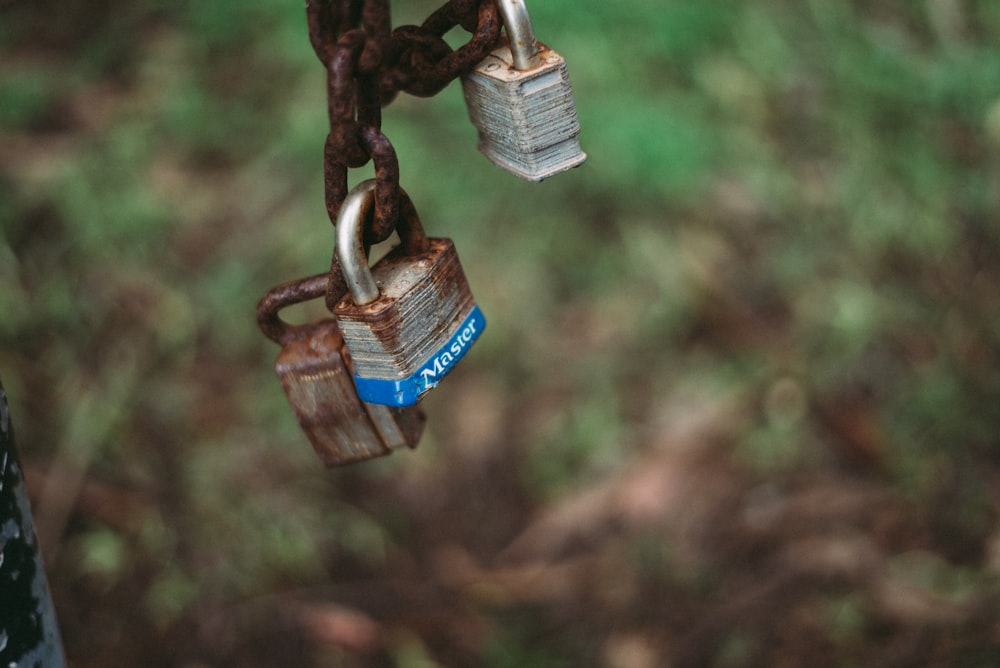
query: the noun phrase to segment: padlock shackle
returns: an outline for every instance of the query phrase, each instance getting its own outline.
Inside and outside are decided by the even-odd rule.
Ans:
[[[540,64],[539,50],[529,15],[524,0],[495,0],[504,24],[513,61],[514,68],[521,71],[532,69]]]
[[[364,243],[364,225],[374,208],[376,179],[369,179],[362,182],[349,192],[342,204],[337,217],[336,230],[336,255],[347,287],[355,304],[361,306],[379,299],[380,292],[370,268]],[[407,194],[399,188],[399,216],[396,227],[402,244],[398,251],[406,255],[415,255],[426,251],[429,246],[416,210]]]
[[[314,325],[292,325],[279,318],[279,311],[285,307],[322,297],[326,292],[331,278],[329,273],[324,273],[284,283],[273,288],[261,298],[257,307],[256,314],[259,327],[268,338],[283,346],[299,336],[307,336]]]
[[[361,183],[350,191],[342,203],[337,217],[336,228],[336,251],[346,283],[355,304],[360,305],[371,303],[379,298],[380,292],[370,269],[363,241],[363,225],[374,205],[373,195],[376,183],[373,178]]]

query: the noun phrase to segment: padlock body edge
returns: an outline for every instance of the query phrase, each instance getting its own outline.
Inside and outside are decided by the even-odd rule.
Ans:
[[[422,411],[416,408],[392,409],[387,413],[384,406],[371,407],[364,404],[357,394],[351,371],[346,362],[341,334],[334,320],[325,320],[312,326],[309,333],[285,343],[275,361],[275,369],[297,421],[320,459],[327,466],[342,465],[390,454],[393,449],[404,446],[412,448],[419,441],[425,420]]]
[[[435,387],[467,353],[486,327],[486,320],[479,306],[475,305],[465,319],[459,323],[445,343],[431,355],[409,377],[392,379],[362,376],[355,371],[354,380],[358,395],[364,401],[368,403],[402,407],[415,405],[424,394]]]
[[[494,164],[526,180],[539,181],[581,165],[587,157],[580,147],[579,139],[580,128],[565,60],[557,52],[539,43],[540,65],[529,70],[516,70],[513,65],[513,57],[504,39],[499,46],[462,79],[463,91],[470,119],[478,130],[480,151]]]
[[[459,324],[467,318],[475,303],[452,240],[444,238],[429,238],[427,251],[414,255],[405,255],[398,248],[378,262],[371,270],[381,295],[375,301],[357,306],[348,294],[335,306],[334,312],[348,348],[355,372],[364,377],[403,379],[412,375],[453,335]]]

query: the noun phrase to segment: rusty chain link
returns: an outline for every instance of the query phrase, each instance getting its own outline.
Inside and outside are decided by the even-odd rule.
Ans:
[[[388,0],[307,0],[306,7],[309,36],[313,48],[328,73],[328,111],[330,130],[324,151],[324,170],[328,213],[333,221],[347,192],[347,170],[364,166],[370,160],[374,161],[378,183],[374,220],[366,232],[366,242],[373,243],[383,240],[394,230],[397,213],[398,164],[392,144],[381,132],[381,109],[401,91],[420,96],[434,95],[485,57],[495,46],[499,38],[500,20],[494,0],[451,0],[436,11],[422,25],[401,26],[392,31]],[[453,51],[442,37],[455,26],[461,26],[473,33],[468,43]]]
[[[500,35],[500,22],[498,10],[493,0],[452,0],[434,13],[420,26],[403,26],[393,31],[392,49],[389,60],[391,67],[386,70],[380,80],[381,90],[392,93],[401,90],[419,96],[431,96],[439,92],[453,80],[471,69],[495,48]],[[455,26],[460,26],[472,33],[472,38],[463,46],[453,51],[443,39],[444,35]]]
[[[315,53],[327,71],[328,116],[330,128],[324,147],[324,178],[326,209],[333,223],[348,192],[348,170],[374,163],[376,183],[374,213],[365,226],[364,242],[367,246],[385,240],[394,231],[400,208],[399,163],[391,141],[381,132],[381,110],[401,91],[420,97],[432,96],[470,70],[496,47],[502,26],[495,0],[449,0],[419,25],[405,25],[392,30],[389,0],[306,0],[306,12],[309,38]],[[330,268],[327,302],[330,307],[340,296],[342,279],[335,253]],[[445,41],[444,35],[458,25],[472,34],[467,44],[453,50]]]

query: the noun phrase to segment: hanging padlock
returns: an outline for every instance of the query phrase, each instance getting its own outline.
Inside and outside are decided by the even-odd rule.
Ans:
[[[364,223],[372,206],[375,180],[367,180],[351,191],[341,206],[337,222],[337,254],[349,291],[333,308],[353,361],[358,394],[364,401],[393,406],[410,406],[443,378],[466,353],[485,328],[485,320],[471,293],[452,241],[444,238],[427,238],[412,204],[402,191],[398,230],[401,244],[370,268],[363,243]]]
[[[275,369],[299,424],[323,463],[328,466],[344,464],[385,455],[400,447],[415,447],[423,431],[425,416],[418,407],[397,408],[364,402],[358,397],[353,380],[351,361],[340,330],[335,320],[328,318],[306,325],[290,325],[278,318],[280,308],[324,296],[330,277],[328,273],[277,286],[260,301],[257,311],[258,322],[266,335],[282,346],[275,363]]]
[[[469,116],[479,133],[479,150],[498,166],[524,179],[538,181],[582,164],[587,157],[578,144],[580,129],[565,61],[559,54],[537,41],[523,0],[496,0],[505,28],[506,36],[495,50],[461,79]]]

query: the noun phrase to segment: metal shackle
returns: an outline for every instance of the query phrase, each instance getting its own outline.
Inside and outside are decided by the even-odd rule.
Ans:
[[[336,228],[336,251],[344,278],[355,304],[360,305],[371,303],[379,298],[380,292],[368,263],[363,241],[363,225],[374,205],[375,179],[369,179],[362,182],[349,192],[342,204],[337,217]]]
[[[271,289],[258,303],[256,313],[259,326],[264,334],[273,341],[283,346],[298,338],[308,337],[319,323],[300,325],[289,324],[280,318],[279,311],[287,307],[323,296],[327,290],[331,278],[328,272],[284,283]]]
[[[512,56],[514,68],[522,71],[532,69],[540,64],[539,50],[529,15],[524,0],[495,0],[507,34],[509,46]]]
[[[375,205],[376,179],[369,179],[362,182],[349,192],[342,204],[337,217],[336,228],[336,253],[342,273],[353,302],[360,306],[379,300],[380,292],[369,264],[364,243],[364,224],[368,220]],[[398,192],[399,198],[399,213],[396,230],[400,238],[400,246],[395,250],[405,255],[415,255],[427,251],[429,243],[418,215],[407,193],[401,187]]]

